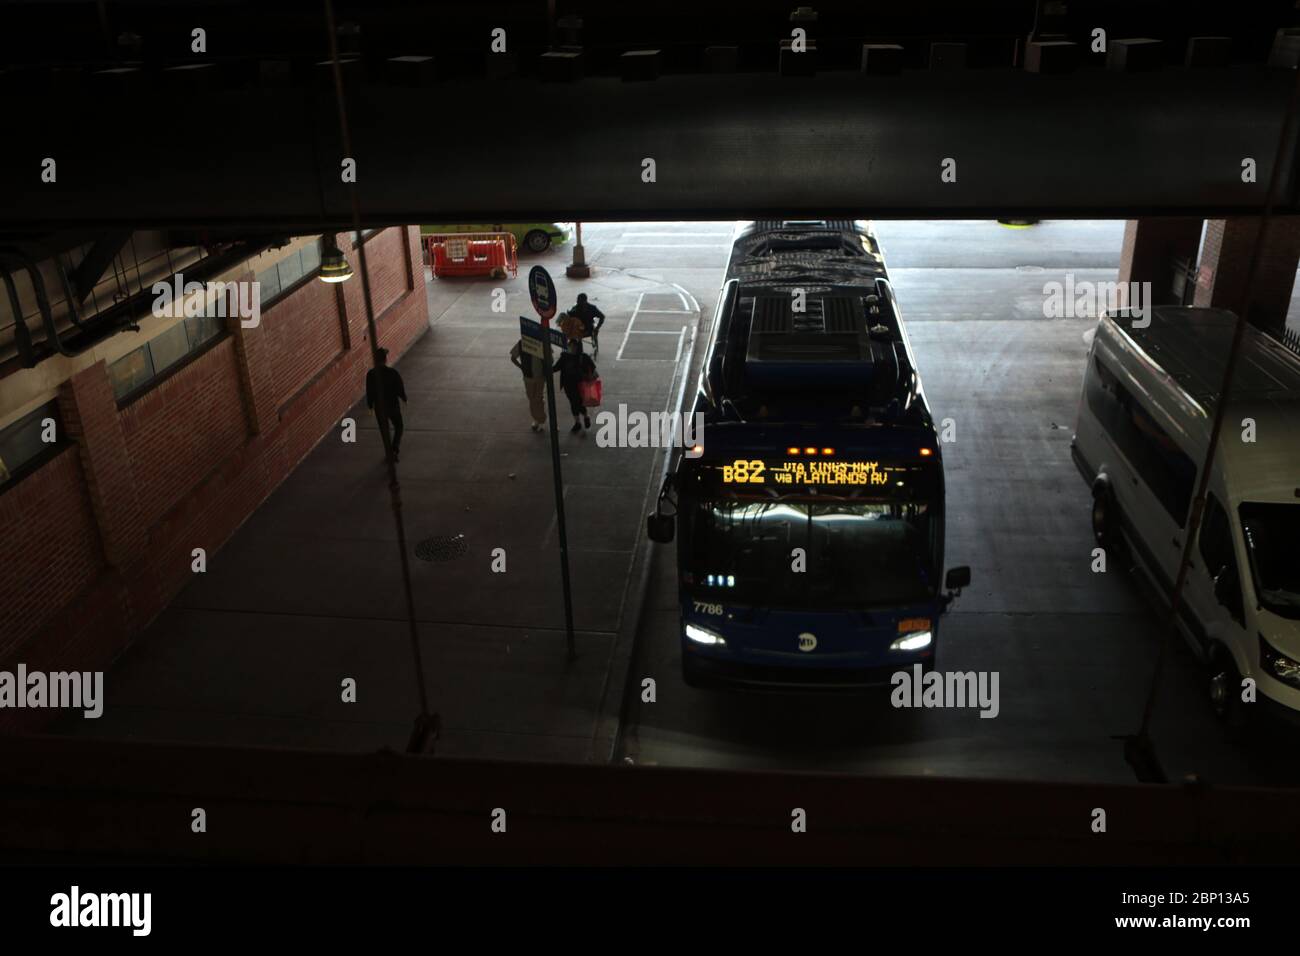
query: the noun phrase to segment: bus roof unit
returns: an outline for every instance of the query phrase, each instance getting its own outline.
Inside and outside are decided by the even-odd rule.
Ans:
[[[920,383],[879,247],[867,224],[851,220],[781,221],[744,223],[737,232],[702,385],[712,420],[765,420],[769,422],[832,419],[867,423],[885,420],[895,424],[930,425],[920,394]]]

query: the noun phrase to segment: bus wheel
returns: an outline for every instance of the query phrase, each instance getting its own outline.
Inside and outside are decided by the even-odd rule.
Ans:
[[[682,664],[682,671],[684,683],[688,686],[695,688],[700,688],[705,686],[706,682],[700,670],[698,663],[689,655],[683,655]]]
[[[1123,545],[1119,529],[1119,513],[1112,493],[1104,487],[1100,487],[1094,491],[1091,520],[1095,542],[1109,554],[1116,554],[1121,552]]]
[[[550,246],[551,240],[549,235],[545,232],[541,230],[532,230],[525,237],[524,241],[527,248],[534,253],[539,253],[543,252]]]

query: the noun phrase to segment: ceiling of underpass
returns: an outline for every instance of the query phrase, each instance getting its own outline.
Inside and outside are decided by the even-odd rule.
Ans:
[[[351,226],[350,190],[355,189],[366,225],[416,221],[814,216],[929,217],[1123,217],[1147,214],[1214,216],[1260,212],[1278,154],[1278,211],[1300,212],[1295,128],[1278,151],[1297,72],[1266,66],[1278,29],[1297,24],[1289,1],[1188,9],[1172,3],[1069,3],[1065,17],[1036,19],[1033,0],[986,10],[958,2],[818,3],[816,21],[796,20],[818,45],[816,76],[781,76],[776,44],[790,33],[793,3],[656,4],[631,16],[624,3],[586,2],[579,32],[564,18],[580,10],[573,2],[537,2],[453,4],[336,3],[346,98],[358,182],[341,183],[342,144],[322,2],[271,7],[236,0],[224,3],[18,5],[0,10],[9,147],[0,152],[0,208],[9,231],[191,226],[306,232]],[[1165,41],[1158,70],[1108,71],[1105,56],[1088,52],[1094,27],[1114,39],[1144,35]],[[1017,68],[1030,34],[1065,36],[1081,45],[1079,68],[1056,76]],[[548,83],[537,73],[540,53],[575,42],[583,49],[584,79]],[[1230,64],[1192,70],[1181,65],[1189,36],[1232,36]],[[896,75],[864,75],[857,69],[863,42],[901,44],[904,68]],[[645,47],[662,50],[660,77],[641,83],[620,79],[619,54]],[[946,72],[926,68],[932,42],[967,42],[967,69]],[[712,44],[737,47],[736,72],[707,73],[704,49]],[[491,30],[506,30],[509,64],[498,71],[488,61]],[[432,55],[431,71],[419,76],[390,58]],[[206,52],[191,53],[192,29],[205,29]],[[1242,162],[1255,160],[1255,181],[1243,183]],[[55,160],[55,182],[41,179],[44,160]],[[955,182],[940,177],[946,159],[954,160]]]

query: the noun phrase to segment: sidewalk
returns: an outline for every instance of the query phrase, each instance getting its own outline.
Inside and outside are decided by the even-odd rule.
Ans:
[[[420,640],[431,707],[443,717],[438,754],[566,761],[589,760],[603,705],[617,707],[623,675],[610,672],[617,637],[638,597],[629,583],[642,530],[648,484],[662,463],[662,449],[599,448],[592,431],[575,437],[562,393],[558,394],[578,660],[567,663],[548,434],[533,434],[520,375],[507,358],[522,314],[530,314],[524,267],[518,279],[502,282],[429,280],[431,328],[397,364],[409,397],[399,472]],[[363,751],[403,747],[419,708],[396,540],[380,437],[363,400],[352,411],[358,440],[346,445],[338,430],[328,435],[105,677],[106,708],[100,720],[68,719],[58,730],[78,735]],[[662,282],[612,273],[584,283],[566,283],[560,255],[541,257],[555,278],[563,305],[585,290],[607,314],[599,361],[607,407],[663,411],[675,381],[673,356],[614,361],[629,319],[644,293],[673,291]],[[463,534],[463,553],[437,562],[415,558],[416,544],[435,537],[454,551]],[[507,288],[506,313],[491,312],[491,288]],[[341,702],[343,680],[356,680],[356,703]],[[506,572],[490,570],[496,548],[505,550]]]

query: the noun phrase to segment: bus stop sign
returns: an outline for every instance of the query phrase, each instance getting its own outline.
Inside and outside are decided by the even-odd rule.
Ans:
[[[554,347],[563,350],[566,343],[566,337],[559,329],[549,328],[544,328],[542,324],[536,320],[520,315],[521,346],[522,350],[533,357],[542,358],[544,354],[544,338],[548,334]]]
[[[557,295],[555,287],[549,274],[542,266],[534,266],[529,273],[529,287],[532,304],[535,310],[543,322],[548,322],[557,312]]]

